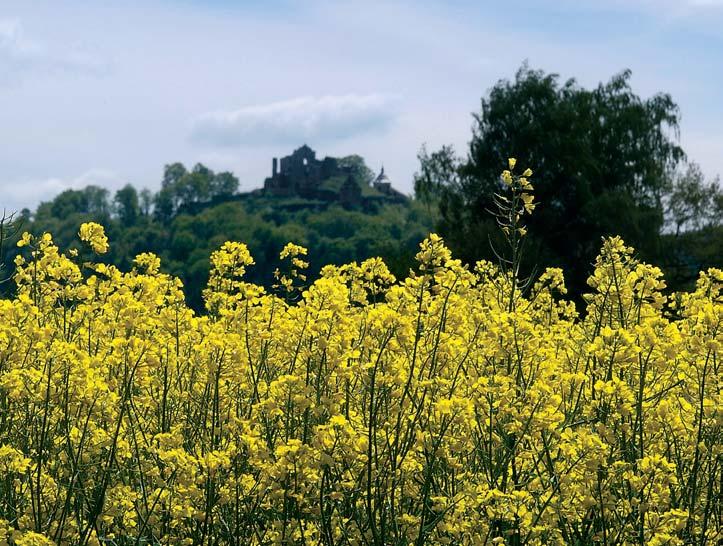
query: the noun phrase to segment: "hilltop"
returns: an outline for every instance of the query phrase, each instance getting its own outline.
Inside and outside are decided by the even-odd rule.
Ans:
[[[112,242],[111,250],[103,259],[124,268],[129,268],[135,255],[153,251],[161,257],[163,270],[181,278],[185,285],[189,304],[197,310],[202,308],[201,290],[206,286],[209,255],[226,240],[246,242],[256,262],[246,273],[249,281],[271,286],[278,261],[278,253],[289,241],[310,247],[311,274],[316,274],[323,263],[339,264],[382,256],[396,275],[407,274],[419,242],[432,230],[433,223],[429,210],[396,190],[384,171],[375,175],[358,155],[317,160],[312,149],[304,145],[288,156],[272,160],[272,173],[260,188],[247,192],[239,192],[239,181],[232,172],[216,172],[201,163],[189,169],[179,162],[165,165],[160,189],[154,193],[127,185],[113,194],[98,186],[66,190],[51,200],[40,204],[35,211],[24,210],[21,215],[22,229],[37,235],[50,231],[61,248],[77,247],[77,231],[81,222],[94,221],[104,224]],[[11,240],[5,260],[6,274],[12,274],[12,261],[17,251]]]

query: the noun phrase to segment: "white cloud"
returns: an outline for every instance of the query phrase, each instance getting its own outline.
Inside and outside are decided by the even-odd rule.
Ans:
[[[237,110],[210,112],[197,117],[192,124],[191,137],[193,141],[214,146],[261,145],[272,144],[297,144],[303,141],[317,142],[342,139],[372,132],[384,131],[396,117],[396,98],[388,95],[378,94],[359,95],[350,94],[315,97],[301,97],[284,101],[245,107]]]
[[[125,185],[127,181],[115,172],[110,170],[94,168],[76,177],[63,178],[59,177],[51,177],[43,179],[17,181],[3,186],[3,201],[0,205],[0,209],[15,211],[26,207],[32,210],[42,201],[50,200],[62,192],[69,189],[82,189],[89,185],[95,185],[107,189],[111,193]]]
[[[56,71],[66,71],[98,74],[107,69],[107,63],[96,54],[88,49],[77,44],[70,46],[54,44],[47,44],[27,36],[22,22],[18,19],[0,19],[0,70],[7,76],[24,72],[33,71],[49,72]]]

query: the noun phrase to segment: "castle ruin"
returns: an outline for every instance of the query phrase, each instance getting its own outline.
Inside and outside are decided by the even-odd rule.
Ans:
[[[342,166],[338,158],[326,157],[322,160],[316,159],[316,152],[305,144],[280,160],[272,158],[272,174],[264,182],[264,194],[281,197],[297,197],[325,201],[338,202],[346,206],[366,205],[375,202],[405,202],[407,197],[393,188],[382,167],[381,174],[371,181],[363,179],[348,166]]]

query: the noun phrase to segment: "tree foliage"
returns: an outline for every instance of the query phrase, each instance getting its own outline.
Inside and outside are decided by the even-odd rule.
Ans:
[[[706,228],[720,226],[723,216],[723,192],[720,186],[720,179],[717,178],[707,181],[699,165],[695,163],[689,163],[685,171],[677,173],[673,179],[666,197],[666,214],[669,227],[677,236],[686,231],[696,231]]]
[[[360,156],[355,154],[340,158],[338,162],[339,166],[343,169],[349,169],[353,177],[362,185],[371,183],[375,176],[373,171],[366,165],[365,160]]]
[[[426,199],[431,191],[436,195],[441,217],[439,227],[452,246],[468,261],[491,257],[490,240],[494,243],[494,225],[485,212],[493,207],[493,195],[501,184],[498,173],[511,154],[523,165],[536,165],[536,194],[540,202],[539,213],[531,220],[530,231],[533,235],[527,248],[528,268],[534,263],[550,263],[572,272],[569,281],[573,293],[580,294],[602,236],[618,234],[633,243],[643,257],[655,256],[660,250],[659,234],[664,224],[663,197],[668,187],[670,174],[686,156],[676,140],[679,118],[678,108],[669,95],[662,92],[644,100],[632,91],[629,71],[625,71],[593,89],[584,89],[573,79],[561,83],[558,76],[531,69],[524,65],[512,81],[501,80],[482,101],[481,111],[474,116],[474,126],[466,159],[455,159],[450,148],[429,154],[423,149],[417,179],[421,197]]]
[[[180,163],[174,163],[165,166],[160,190],[156,195],[154,201],[154,212],[156,219],[162,222],[169,222],[178,213],[195,205],[229,198],[237,192],[239,183],[237,178],[231,172],[224,172],[216,173],[202,164],[196,164],[190,172]]]
[[[442,194],[458,193],[461,191],[459,171],[458,167],[460,160],[456,155],[453,147],[448,145],[443,146],[440,150],[429,153],[425,145],[423,145],[417,156],[420,163],[420,170],[414,176],[414,192],[416,197],[424,203],[429,208],[438,200]]]
[[[136,223],[141,212],[139,198],[137,190],[132,185],[128,184],[117,191],[114,197],[114,204],[116,213],[120,222],[125,225],[131,226]]]

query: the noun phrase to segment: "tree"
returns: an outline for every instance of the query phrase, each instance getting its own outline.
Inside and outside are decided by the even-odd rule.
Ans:
[[[179,206],[189,205],[195,203],[208,201],[210,197],[210,180],[213,175],[202,171],[198,172],[194,171],[184,176],[179,182],[177,188],[177,192],[180,202]]]
[[[707,181],[699,166],[694,163],[689,163],[684,170],[678,170],[672,179],[664,200],[666,223],[662,240],[663,246],[659,262],[664,268],[668,283],[678,290],[685,289],[692,289],[698,276],[699,271],[713,267],[720,268],[723,264],[723,194],[718,177]]]
[[[208,203],[215,199],[223,199],[231,196],[238,190],[239,180],[230,172],[217,173],[199,162],[189,171],[180,163],[174,163],[165,166],[160,190],[153,199],[155,219],[167,224],[181,210],[188,213],[195,204]],[[150,206],[143,206],[144,210],[148,210]]]
[[[183,195],[182,187],[188,172],[183,164],[177,162],[165,165],[163,176],[161,183],[161,189],[154,198],[154,212],[156,219],[162,222],[169,222],[176,213],[179,207],[182,203]]]
[[[190,191],[186,203],[208,202],[211,198],[212,181],[215,175],[213,171],[201,163],[197,163],[190,174],[186,177]]]
[[[165,165],[161,188],[164,189],[172,187],[178,184],[178,183],[188,172],[184,165],[181,163],[178,162]]]
[[[675,139],[678,129],[678,108],[669,95],[661,93],[642,100],[630,87],[630,71],[624,71],[593,90],[583,89],[573,79],[561,84],[557,75],[529,69],[524,64],[513,81],[500,80],[482,101],[480,113],[474,115],[474,126],[467,159],[447,167],[456,176],[448,180],[438,177],[444,187],[440,201],[440,230],[459,254],[468,261],[493,257],[489,243],[496,230],[487,211],[493,207],[493,195],[500,187],[500,171],[506,167],[508,157],[516,157],[520,166],[533,168],[536,199],[541,203],[529,223],[531,236],[526,251],[528,268],[534,263],[551,263],[565,269],[572,292],[579,294],[584,290],[588,270],[599,248],[601,236],[620,234],[647,258],[655,255],[663,222],[662,200],[671,173],[685,156]],[[421,173],[434,172],[438,157],[421,154]]]
[[[414,174],[414,192],[416,197],[430,209],[433,203],[438,203],[444,194],[460,190],[459,171],[460,161],[457,157],[452,146],[444,146],[439,150],[430,154],[428,153],[425,145],[423,145],[417,156],[420,163],[420,170]]]
[[[53,201],[50,208],[51,215],[57,218],[64,218],[73,214],[86,214],[95,215],[102,218],[108,216],[110,209],[108,201],[108,190],[94,185],[90,185],[81,190],[68,189],[59,194]]]
[[[14,239],[19,234],[24,222],[29,218],[24,214],[27,209],[23,209],[23,213],[21,214],[19,219],[15,217],[15,213],[9,213],[4,208],[0,215],[0,288],[10,278],[6,276],[6,243]]]
[[[366,164],[364,160],[361,156],[355,154],[340,158],[338,164],[340,168],[349,170],[351,175],[361,184],[368,184],[372,182],[375,177],[374,173]]]
[[[173,188],[167,187],[162,189],[153,197],[153,209],[155,219],[161,223],[165,224],[171,221],[177,210],[177,200]]]
[[[50,214],[56,218],[63,218],[74,214],[87,212],[87,201],[82,191],[69,189],[60,193],[52,202],[50,206]]]
[[[132,185],[128,184],[116,192],[114,199],[114,203],[117,215],[119,219],[124,226],[131,226],[135,224],[140,214],[140,209],[138,193]]]
[[[150,215],[151,210],[153,203],[153,195],[151,191],[147,188],[143,188],[139,193],[140,207],[141,213],[146,217]]]
[[[109,216],[111,207],[109,200],[109,191],[105,188],[93,185],[88,185],[82,190],[87,207],[86,213],[100,217],[105,217]]]
[[[239,183],[238,178],[230,172],[221,172],[214,175],[211,180],[211,188],[210,192],[212,198],[217,198],[230,197],[238,191]]]
[[[672,182],[666,201],[666,220],[677,237],[682,231],[699,230],[708,227],[719,225],[723,214],[723,192],[720,187],[720,179],[716,178],[706,182],[705,177],[699,165],[695,163],[689,163],[685,171],[677,173]]]

